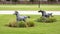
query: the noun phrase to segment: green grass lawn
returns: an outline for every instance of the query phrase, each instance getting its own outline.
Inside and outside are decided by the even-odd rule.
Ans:
[[[60,34],[60,16],[55,16],[55,18],[59,21],[52,23],[45,23],[35,22],[35,27],[23,28],[15,28],[4,26],[10,22],[8,21],[12,21],[15,20],[15,15],[0,15],[0,34]],[[30,15],[31,18],[29,19],[33,20],[38,18],[40,16],[38,15]],[[36,16],[37,16],[37,17],[36,18]]]
[[[49,4],[43,4],[39,5],[42,7],[38,8],[38,5],[36,4],[19,4],[13,5],[9,4],[11,5],[7,4],[2,5],[4,4],[0,4],[0,10],[41,10],[39,9],[44,10],[46,10],[50,11],[48,10],[53,11],[60,11],[60,5],[56,4],[53,5]]]

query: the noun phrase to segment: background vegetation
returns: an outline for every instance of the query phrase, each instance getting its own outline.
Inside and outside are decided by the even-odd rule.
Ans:
[[[0,4],[0,10],[42,10],[55,11],[59,11],[60,9],[60,5],[58,4],[52,4],[54,5],[50,4],[41,4],[39,9],[38,4],[12,4],[14,5],[10,4]]]

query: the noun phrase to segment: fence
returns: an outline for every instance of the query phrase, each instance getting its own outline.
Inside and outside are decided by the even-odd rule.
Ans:
[[[39,2],[37,1],[34,2],[24,1],[13,2],[3,1],[5,2],[0,2],[0,4],[38,4]],[[51,2],[45,1],[41,1],[40,0],[40,4],[60,4],[60,0],[59,2]]]

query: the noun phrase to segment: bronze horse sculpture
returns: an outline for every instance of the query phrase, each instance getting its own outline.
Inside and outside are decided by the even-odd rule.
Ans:
[[[16,15],[16,20],[17,22],[22,20],[23,21],[25,22],[27,18],[30,18],[30,16],[22,16],[17,12],[19,11],[15,11],[14,15]]]
[[[41,13],[40,12],[42,13],[42,17],[46,17],[47,18],[51,16],[51,18],[52,16],[53,18],[52,13],[46,13],[45,11],[41,10],[37,12]]]

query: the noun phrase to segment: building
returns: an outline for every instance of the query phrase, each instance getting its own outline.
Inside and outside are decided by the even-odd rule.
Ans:
[[[40,2],[39,1],[41,2],[40,3],[46,3],[44,4],[53,3],[60,3],[60,0],[5,0],[0,0],[0,4],[29,4],[33,3],[36,4]]]

